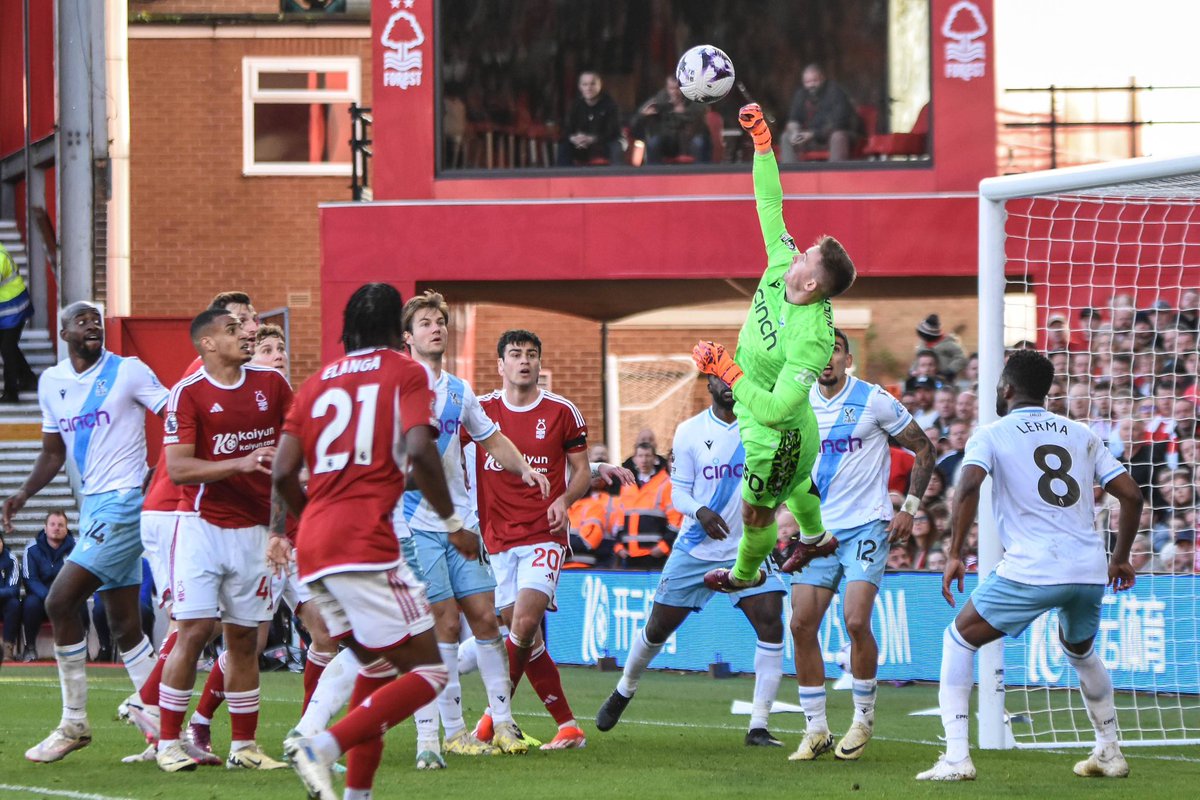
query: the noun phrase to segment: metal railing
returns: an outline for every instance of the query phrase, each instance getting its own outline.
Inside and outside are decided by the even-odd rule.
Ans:
[[[352,168],[352,200],[357,201],[370,201],[372,197],[370,185],[370,160],[373,155],[371,133],[373,121],[370,108],[351,103],[349,111],[351,119],[351,136],[350,140]]]
[[[1200,97],[1200,86],[1142,86],[1131,80],[1130,85],[1085,87],[1067,86],[1023,87],[1004,90],[1013,104],[1021,109],[1003,108],[997,110],[999,174],[1006,174],[1098,162],[1146,155],[1144,135],[1148,130],[1162,126],[1200,126],[1200,119],[1180,118],[1185,114],[1193,114]]]

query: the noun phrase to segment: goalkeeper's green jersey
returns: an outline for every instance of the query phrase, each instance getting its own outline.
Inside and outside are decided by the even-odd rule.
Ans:
[[[834,342],[832,306],[828,299],[808,305],[797,305],[786,301],[784,277],[798,251],[794,240],[787,232],[782,214],[783,196],[778,167],[773,153],[754,155],[753,178],[757,210],[767,252],[767,267],[754,295],[749,313],[739,335],[735,359],[746,375],[734,388],[739,420],[751,419],[780,431],[803,427],[805,414],[811,414],[809,390],[829,362]]]

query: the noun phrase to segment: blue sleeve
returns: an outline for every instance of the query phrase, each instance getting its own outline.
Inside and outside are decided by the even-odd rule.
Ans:
[[[43,566],[36,550],[31,548],[26,551],[24,562],[24,573],[26,589],[28,593],[33,595],[44,601],[48,594],[49,586],[45,581]]]
[[[18,599],[20,589],[19,570],[16,560],[10,556],[12,564],[8,579],[0,584],[0,600]]]

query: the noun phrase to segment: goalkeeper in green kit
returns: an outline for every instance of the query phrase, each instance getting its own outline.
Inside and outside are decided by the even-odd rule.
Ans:
[[[807,250],[799,250],[786,229],[782,213],[783,193],[768,126],[758,104],[742,107],[738,119],[754,140],[753,178],[757,209],[767,252],[767,265],[738,338],[737,354],[731,358],[722,345],[701,341],[692,352],[700,371],[717,376],[732,388],[745,457],[742,487],[744,530],[734,568],[713,570],[705,575],[705,585],[715,591],[736,592],[762,584],[767,574],[760,567],[776,545],[775,511],[786,503],[800,526],[800,535],[782,569],[785,573],[801,570],[811,559],[835,552],[838,541],[823,528],[819,496],[810,477],[820,446],[817,422],[810,402],[810,389],[829,362],[835,338],[831,299],[845,292],[855,280],[855,268],[841,243],[825,235]]]

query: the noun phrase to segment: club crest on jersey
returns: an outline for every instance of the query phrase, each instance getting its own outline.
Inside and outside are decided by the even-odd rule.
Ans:
[[[256,390],[255,395],[255,400],[259,410],[264,412],[268,410],[268,403],[267,398],[263,391],[259,390]]]
[[[857,419],[857,409],[850,407],[843,408],[843,414],[844,422],[850,424],[856,423]]]
[[[543,419],[538,419],[535,430],[535,438],[540,440],[546,438],[547,428],[546,421]]]
[[[94,392],[97,397],[101,397],[106,396],[108,392],[107,381],[106,379],[98,379],[95,383]]]
[[[178,420],[175,412],[169,412],[166,417],[164,424],[164,430],[167,435],[176,435],[178,432]]]

